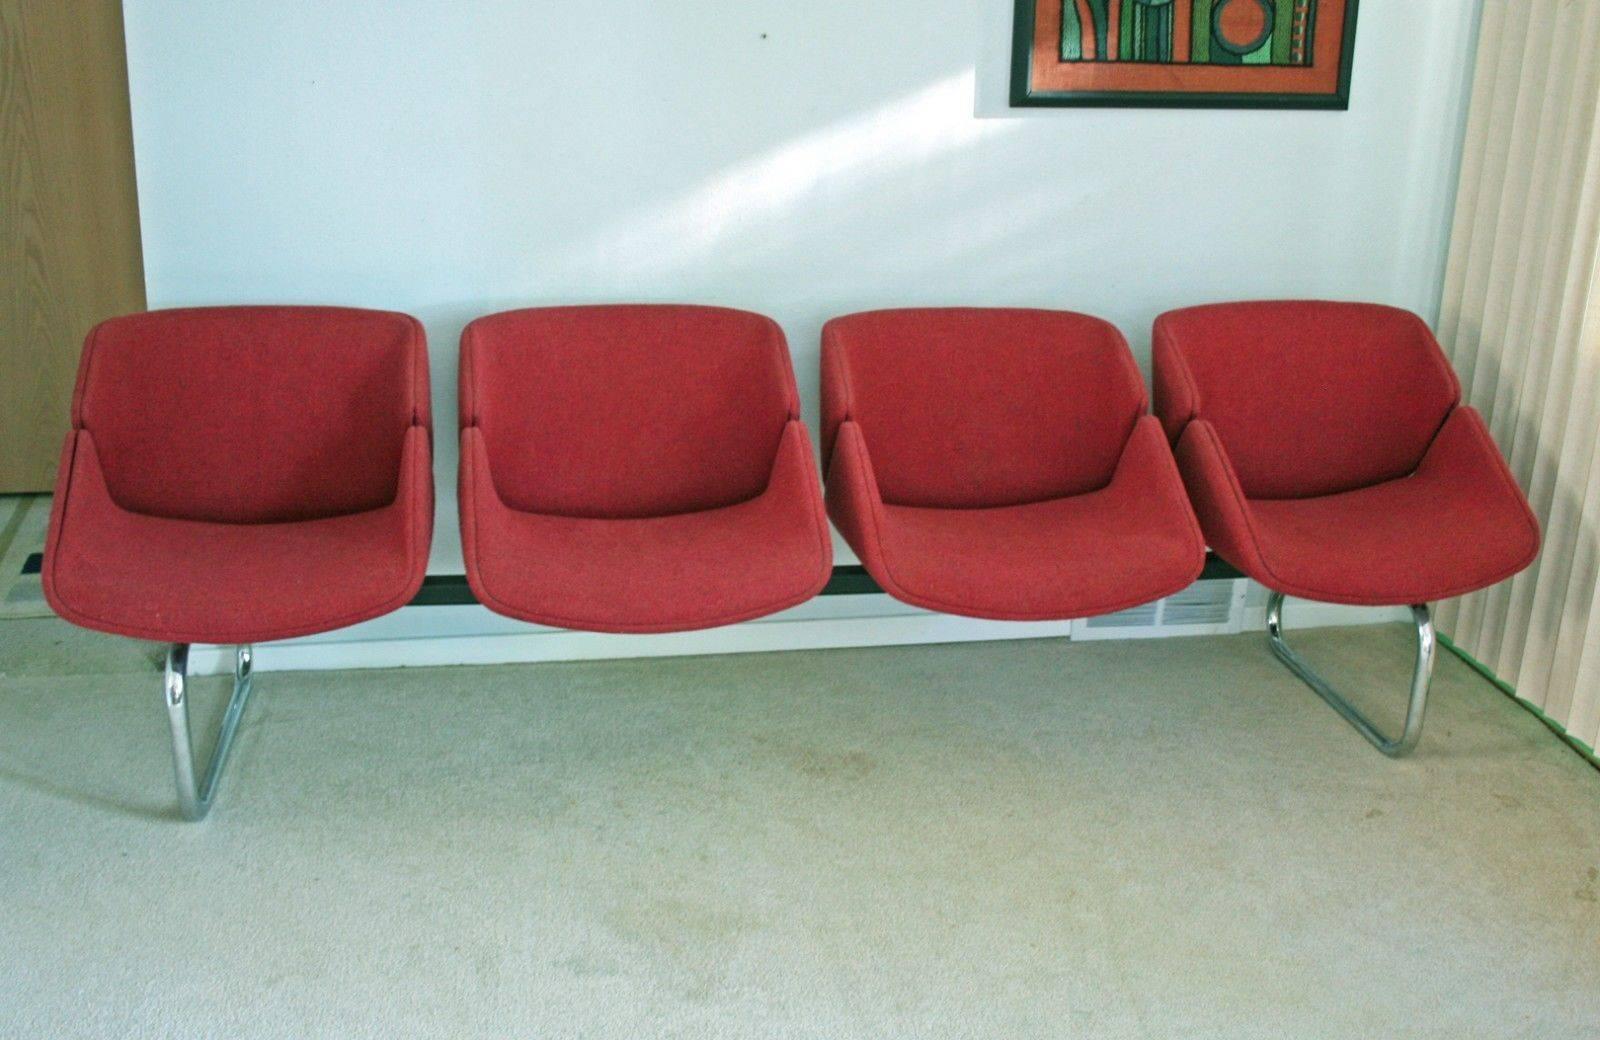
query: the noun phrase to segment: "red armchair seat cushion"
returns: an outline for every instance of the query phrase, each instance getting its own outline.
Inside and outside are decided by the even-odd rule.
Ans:
[[[823,383],[829,514],[883,589],[905,602],[949,613],[1008,620],[1072,619],[1117,611],[1169,595],[1193,583],[1204,567],[1204,546],[1160,425],[1146,415],[1143,383],[1119,332],[1096,318],[1061,312],[991,309],[915,309],[875,312],[834,320],[824,331]]]
[[[854,495],[841,491],[833,498],[835,519],[851,533],[866,566],[887,592],[904,601],[942,612],[1006,620],[1043,620],[1080,618],[1118,611],[1176,593],[1196,580],[1204,563],[1204,545],[1189,513],[1181,484],[1155,419],[1141,422],[1115,479],[1102,490],[1022,505],[972,509],[915,507],[875,503],[869,492]],[[832,489],[853,478],[851,464],[837,461]]]
[[[654,517],[620,519],[559,516],[512,509],[499,500],[487,475],[486,449],[478,430],[467,430],[463,445],[463,517],[463,539],[470,585],[481,602],[498,613],[534,623],[581,630],[642,633],[710,628],[764,616],[809,600],[821,590],[831,572],[831,547],[821,508],[809,442],[799,422],[791,423],[769,484],[757,497],[733,505]]]
[[[463,546],[469,583],[482,603],[498,613],[535,623],[582,630],[643,633],[700,629],[752,619],[796,605],[818,594],[831,574],[832,556],[818,479],[782,334],[769,319],[742,311],[691,306],[604,306],[529,309],[473,321],[463,335],[460,500]]]
[[[1423,604],[1487,587],[1520,572],[1533,561],[1541,545],[1538,525],[1475,410],[1460,407],[1452,415],[1417,469],[1410,475],[1335,494],[1293,499],[1245,499],[1227,472],[1216,446],[1217,437],[1205,422],[1190,423],[1178,448],[1179,462],[1194,488],[1196,509],[1215,549],[1243,572],[1271,588],[1308,599],[1359,605]]]
[[[425,432],[418,429],[405,463],[411,473],[395,503],[377,509],[297,522],[235,524],[156,517],[122,510],[107,494],[90,435],[79,437],[69,486],[45,580],[51,602],[62,617],[84,627],[158,641],[227,644],[257,643],[333,630],[398,610],[416,594],[426,568],[431,513]]]

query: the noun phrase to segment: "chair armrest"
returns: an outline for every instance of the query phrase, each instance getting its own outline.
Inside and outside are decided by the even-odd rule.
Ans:
[[[1166,440],[1160,420],[1152,415],[1143,415],[1136,421],[1119,458],[1111,480],[1112,485],[1136,482],[1176,491],[1181,495],[1183,487],[1173,456],[1173,450]]]
[[[766,501],[764,508],[779,511],[784,525],[797,525],[801,520],[801,509],[816,545],[817,581],[811,595],[818,593],[832,575],[833,547],[812,445],[804,421],[791,418],[787,423],[781,436],[767,485],[760,498]]]
[[[1486,468],[1516,488],[1518,495],[1522,494],[1487,426],[1479,411],[1472,406],[1458,406],[1448,415],[1426,450],[1417,468],[1418,475],[1465,466]]]
[[[1261,553],[1248,502],[1226,450],[1214,427],[1207,419],[1194,418],[1186,424],[1175,449],[1176,462],[1206,541],[1223,559],[1248,575],[1272,587],[1278,587]]]
[[[861,427],[854,420],[845,420],[838,425],[827,475],[827,511],[842,535],[872,575],[887,589],[893,585],[886,558],[885,536],[887,528],[881,494]]]
[[[804,421],[792,419],[787,422],[782,434],[764,495],[778,496],[804,503],[811,517],[830,570],[832,565],[832,546],[812,444]]]
[[[481,429],[476,426],[463,426],[460,431],[460,445],[458,475],[458,514],[463,555],[467,563],[469,582],[477,568],[479,526],[491,526],[510,512],[498,493],[494,484],[486,441]],[[482,602],[486,592],[474,585],[474,591]]]
[[[856,526],[856,521],[870,526],[880,523],[883,504],[874,469],[860,426],[852,420],[846,420],[838,425],[826,480],[828,511],[843,528],[848,520],[851,526]]]
[[[80,614],[69,602],[57,579],[57,565],[66,549],[64,545],[68,513],[72,515],[74,529],[80,524],[116,523],[122,512],[110,498],[92,436],[87,429],[75,426],[65,436],[52,503],[52,512],[47,534],[41,578],[45,599],[57,615],[76,624],[91,626],[94,620]]]
[[[764,494],[784,489],[792,483],[810,483],[820,489],[820,480],[816,476],[815,457],[807,428],[802,420],[792,419],[787,421],[779,441]],[[812,496],[821,510],[820,491]]]
[[[1182,518],[1192,534],[1195,578],[1203,571],[1205,560],[1205,541],[1159,418],[1147,414],[1137,420],[1120,456],[1109,486],[1111,491],[1137,496],[1144,507]]]
[[[1422,477],[1441,472],[1451,472],[1459,479],[1470,479],[1489,487],[1499,486],[1518,504],[1530,531],[1533,548],[1529,561],[1536,555],[1542,536],[1539,523],[1480,413],[1472,406],[1459,406],[1451,412],[1430,444],[1417,468],[1416,475]]]
[[[431,546],[435,512],[435,492],[433,479],[430,429],[422,423],[415,423],[407,429],[403,445],[397,491],[394,508],[402,512],[408,558],[418,588],[426,571]]]

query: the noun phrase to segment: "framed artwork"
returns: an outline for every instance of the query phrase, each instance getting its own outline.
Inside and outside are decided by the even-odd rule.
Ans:
[[[1348,104],[1358,0],[1017,0],[1011,97],[1013,107],[1064,106],[1295,108],[1346,109]]]

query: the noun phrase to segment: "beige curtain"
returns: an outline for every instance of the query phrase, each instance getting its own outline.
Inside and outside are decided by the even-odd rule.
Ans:
[[[1441,309],[1440,337],[1458,368],[1469,403],[1482,410],[1544,527],[1545,546],[1538,564],[1509,583],[1439,606],[1439,628],[1591,749],[1600,742],[1600,372],[1600,0],[1486,0],[1450,256]]]

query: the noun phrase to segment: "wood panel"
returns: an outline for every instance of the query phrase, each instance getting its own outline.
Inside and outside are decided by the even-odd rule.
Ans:
[[[0,493],[50,490],[66,428],[78,354],[85,332],[100,319],[145,308],[121,4],[118,0],[0,0]]]

